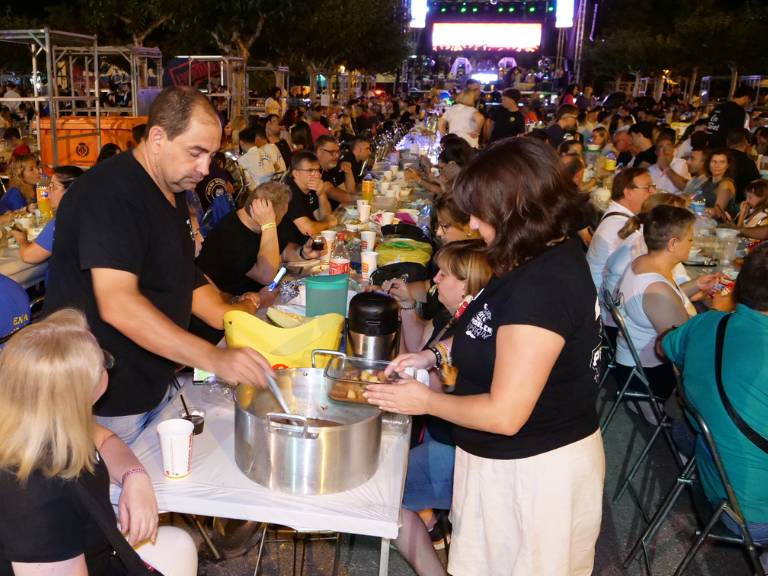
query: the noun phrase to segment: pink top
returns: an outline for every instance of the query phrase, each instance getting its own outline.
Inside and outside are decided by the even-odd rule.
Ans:
[[[310,127],[312,140],[314,144],[319,136],[325,134],[331,135],[331,131],[324,127],[320,121],[314,121],[309,124]]]

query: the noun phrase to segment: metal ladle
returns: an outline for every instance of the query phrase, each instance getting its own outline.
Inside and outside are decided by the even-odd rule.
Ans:
[[[290,414],[290,411],[288,407],[287,403],[274,377],[270,374],[266,374],[267,383],[271,392],[277,401],[282,411],[286,414]]]

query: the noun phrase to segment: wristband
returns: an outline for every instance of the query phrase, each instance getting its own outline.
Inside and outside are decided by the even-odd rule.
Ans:
[[[415,310],[416,306],[416,302],[412,302],[410,306],[404,305],[401,302],[400,307],[400,309],[405,311],[414,310]]]
[[[120,481],[121,486],[125,484],[126,479],[130,476],[136,474],[143,474],[148,476],[147,472],[143,466],[138,466],[127,469],[124,473],[121,478],[121,483]]]
[[[436,361],[435,367],[439,369],[441,367],[443,358],[442,359],[442,355],[440,351],[437,347],[429,347],[428,350],[434,354]]]
[[[303,250],[304,246],[302,245],[299,250],[299,252],[298,252],[301,259],[306,261],[307,259],[305,255]]]
[[[451,355],[447,345],[442,342],[439,342],[436,347],[441,354],[442,360],[442,364],[446,365],[451,364]]]
[[[261,231],[263,232],[267,230],[274,229],[276,228],[276,224],[275,222],[272,222],[261,225]]]

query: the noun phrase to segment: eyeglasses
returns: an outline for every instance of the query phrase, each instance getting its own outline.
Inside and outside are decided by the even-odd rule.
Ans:
[[[312,173],[321,174],[322,170],[319,168],[310,168],[306,169],[296,168],[295,171],[299,171]]]
[[[114,368],[116,362],[114,357],[111,353],[106,350],[102,348],[103,358],[103,365],[104,369],[108,371]]]
[[[340,154],[340,149],[331,149],[333,150],[323,149],[322,148],[318,150],[332,155],[336,155]]]
[[[452,228],[452,223],[442,223],[438,222],[438,227],[444,232],[442,233],[447,233],[448,229]]]
[[[640,186],[634,185],[633,187],[634,189],[647,190],[654,190],[657,188],[656,184],[649,184],[651,185],[644,186]]]

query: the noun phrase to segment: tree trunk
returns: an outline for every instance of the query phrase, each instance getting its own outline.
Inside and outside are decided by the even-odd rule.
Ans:
[[[691,102],[695,94],[695,88],[698,81],[698,77],[699,69],[698,67],[693,67],[688,93],[687,102]]]
[[[731,78],[729,92],[729,99],[732,98],[735,91],[738,85],[738,66],[735,64],[729,64],[729,68],[731,73]]]

